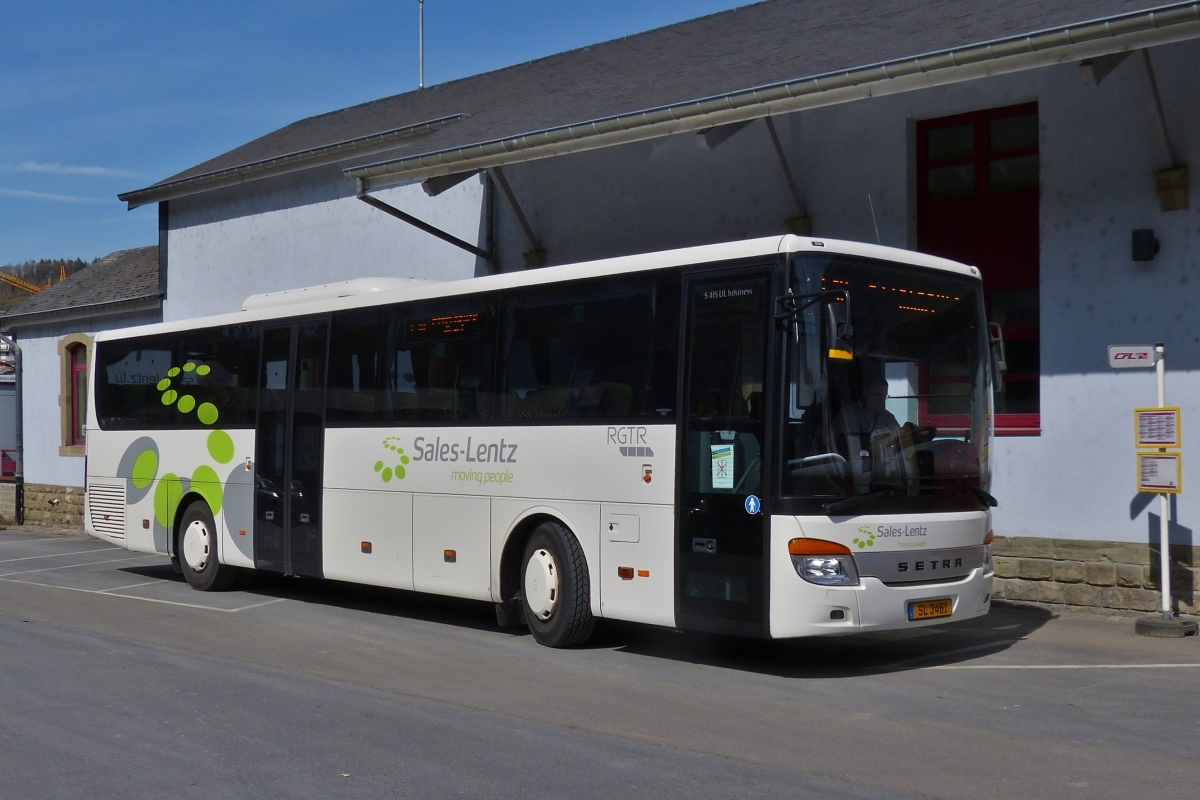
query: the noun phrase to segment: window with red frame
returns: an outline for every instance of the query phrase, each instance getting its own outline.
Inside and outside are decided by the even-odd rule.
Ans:
[[[917,122],[918,246],[921,251],[980,267],[989,319],[1000,324],[1006,343],[1008,371],[996,400],[996,433],[1003,436],[1040,433],[1039,378],[1039,195],[1038,108],[1036,102]],[[929,371],[921,376],[921,394],[929,399],[922,409],[926,424],[955,427],[956,397],[969,391],[969,376]]]
[[[71,422],[71,432],[70,436],[72,445],[83,445],[85,441],[86,415],[87,409],[87,351],[85,345],[77,344],[69,347],[69,375]]]

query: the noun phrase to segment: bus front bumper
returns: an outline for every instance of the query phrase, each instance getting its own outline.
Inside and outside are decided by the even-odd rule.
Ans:
[[[771,638],[788,638],[917,628],[954,622],[984,615],[989,611],[994,573],[979,566],[959,580],[921,584],[886,584],[874,577],[862,577],[856,586],[830,587],[811,584],[798,577],[789,562],[787,571],[773,576],[771,596]],[[935,601],[949,601],[949,615],[920,618],[920,612],[944,613],[945,605]]]

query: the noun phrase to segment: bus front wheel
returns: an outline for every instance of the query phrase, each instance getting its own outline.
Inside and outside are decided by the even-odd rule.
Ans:
[[[595,621],[590,608],[590,583],[586,560],[581,545],[569,530],[556,522],[545,522],[534,530],[525,548],[522,573],[522,602],[527,623],[535,639],[542,645],[559,648],[577,646],[587,641],[594,628]]]
[[[178,552],[180,565],[185,579],[194,589],[204,591],[218,591],[229,588],[237,575],[232,567],[220,564],[217,557],[217,528],[207,505],[201,501],[195,501],[187,508],[181,519]]]

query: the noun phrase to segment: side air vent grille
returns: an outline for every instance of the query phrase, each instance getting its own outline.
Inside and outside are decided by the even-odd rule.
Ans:
[[[91,483],[88,488],[88,497],[90,517],[94,529],[98,532],[109,536],[121,538],[125,538],[125,519],[126,497],[125,486],[113,486]]]

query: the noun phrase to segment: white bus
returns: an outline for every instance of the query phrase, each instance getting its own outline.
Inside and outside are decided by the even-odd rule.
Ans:
[[[86,528],[91,535],[136,551],[168,555],[196,590],[224,589],[241,569],[334,579],[492,602],[501,624],[526,624],[545,646],[571,646],[587,640],[598,617],[757,637],[793,637],[918,627],[985,614],[991,592],[989,463],[994,375],[978,269],[940,259],[875,245],[784,236],[441,283],[391,279],[359,280],[250,297],[238,313],[102,333],[96,339],[87,435]]]

